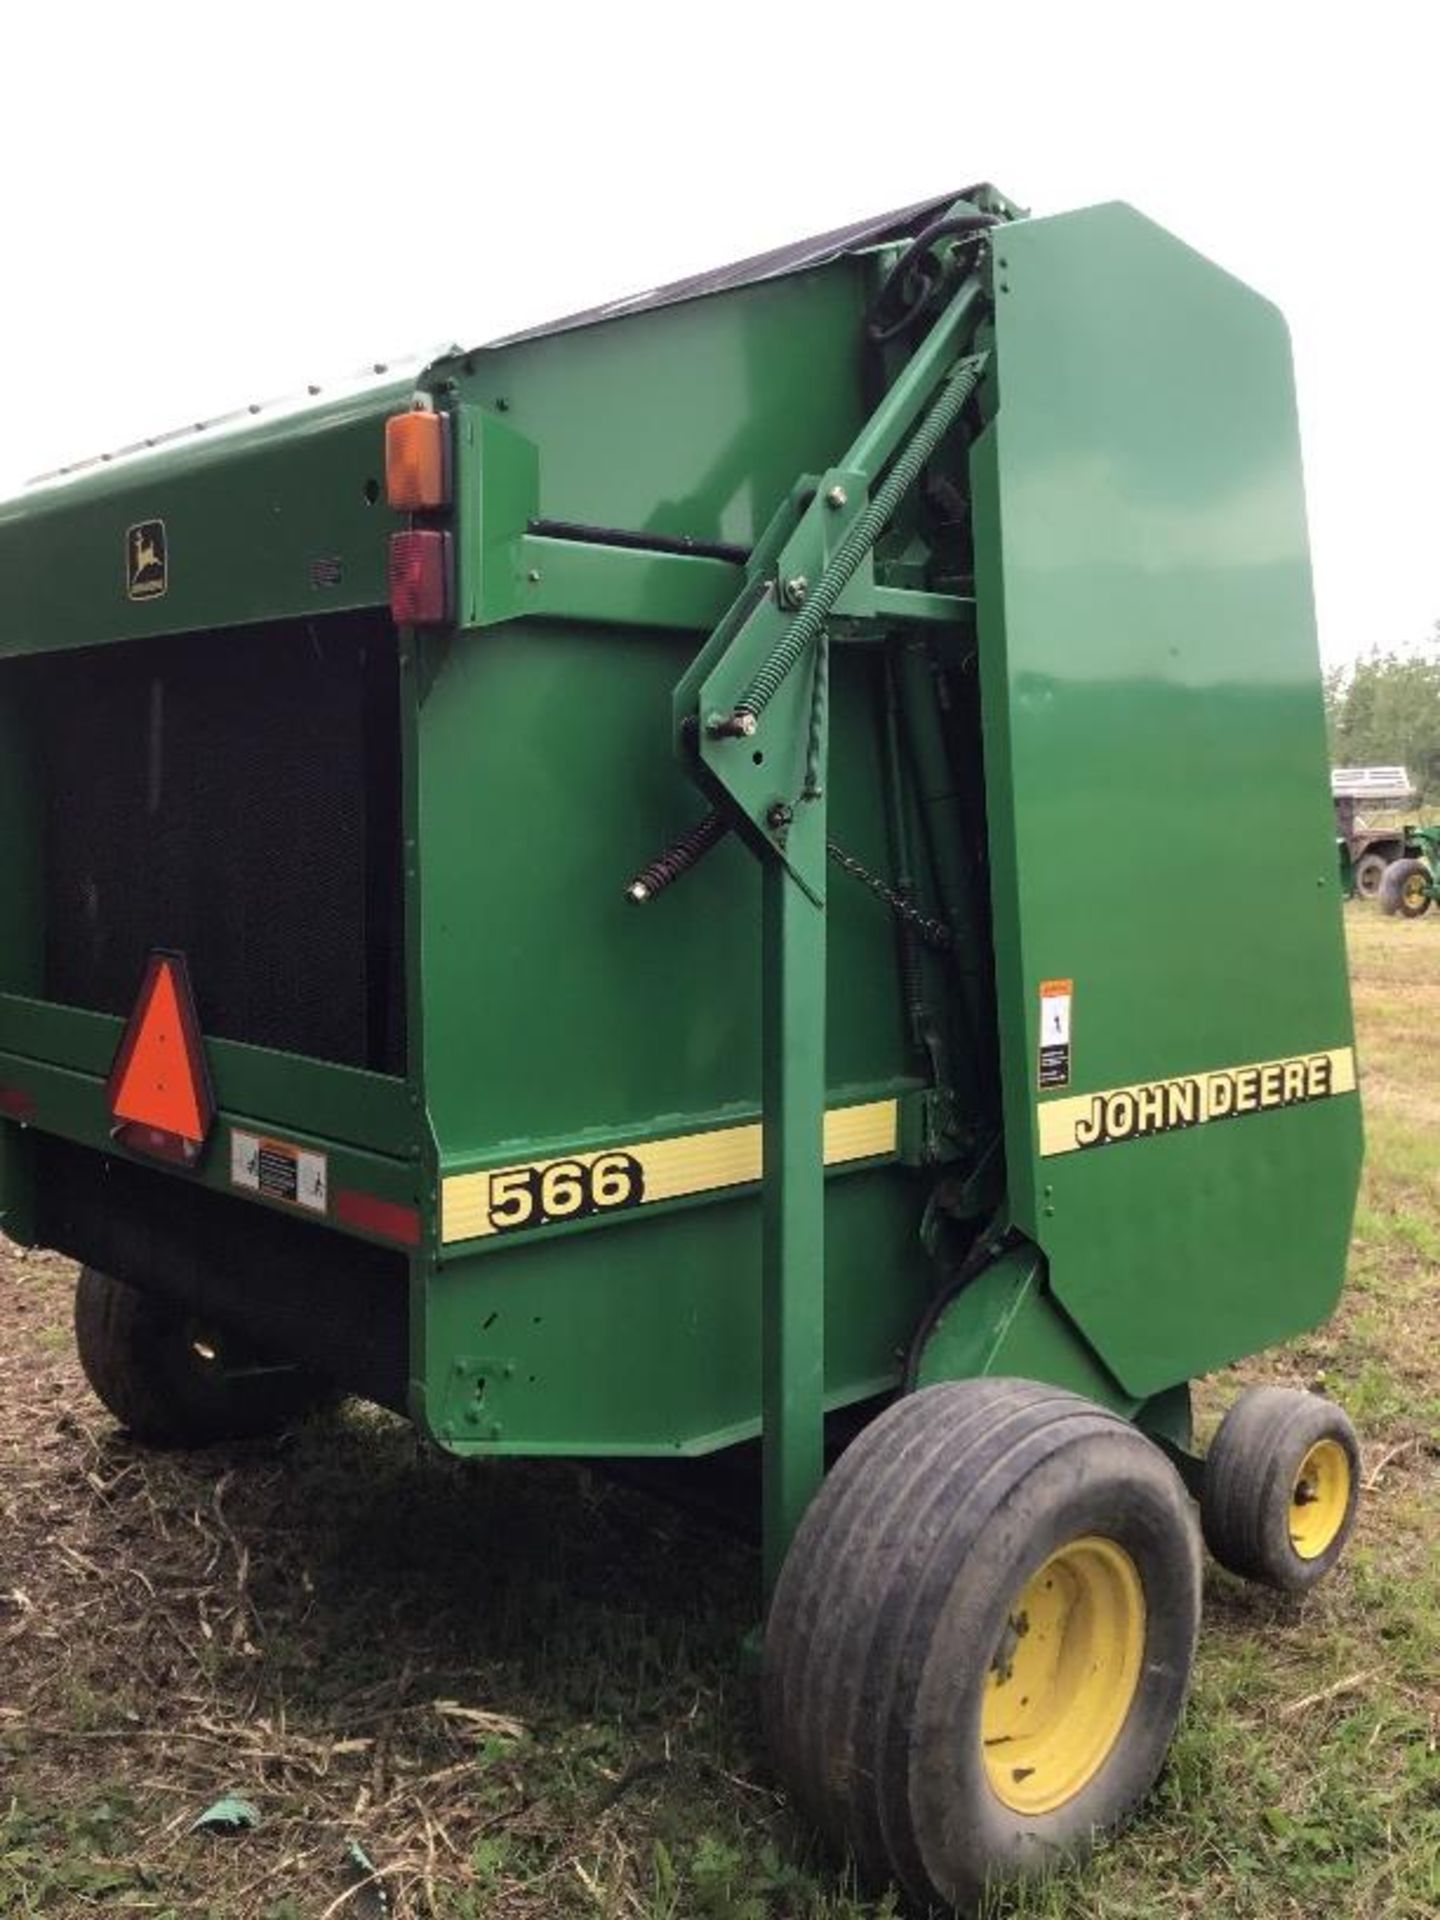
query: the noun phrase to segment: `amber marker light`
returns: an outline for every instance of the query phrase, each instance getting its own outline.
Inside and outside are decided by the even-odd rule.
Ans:
[[[448,417],[430,410],[413,410],[391,416],[386,422],[385,435],[386,497],[391,508],[403,512],[422,512],[448,506],[450,498],[447,434]]]

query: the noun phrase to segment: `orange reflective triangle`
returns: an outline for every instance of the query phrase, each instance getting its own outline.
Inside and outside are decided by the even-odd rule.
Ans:
[[[153,1129],[198,1146],[209,1133],[214,1111],[198,1023],[183,956],[158,952],[152,956],[109,1082],[110,1106],[115,1121]]]

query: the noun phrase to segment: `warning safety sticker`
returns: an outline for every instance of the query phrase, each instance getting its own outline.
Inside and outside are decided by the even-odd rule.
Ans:
[[[326,1154],[284,1142],[231,1130],[231,1182],[236,1187],[322,1215],[328,1209],[328,1167]]]
[[[1038,1074],[1039,1090],[1048,1090],[1069,1086],[1071,1077],[1071,1043],[1073,992],[1073,980],[1046,980],[1040,983]]]

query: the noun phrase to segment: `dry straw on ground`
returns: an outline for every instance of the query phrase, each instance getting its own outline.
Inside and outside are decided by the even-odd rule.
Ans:
[[[158,1920],[375,1920],[636,1916],[636,1920],[847,1920],[874,1912],[792,1819],[764,1761],[739,1643],[753,1616],[758,1570],[750,1545],[562,1463],[466,1467],[424,1451],[400,1422],[349,1407],[276,1442],[177,1457],[133,1449],[83,1387],[68,1337],[70,1269],[51,1256],[0,1251],[0,1916],[142,1915]],[[1349,917],[1368,1093],[1371,1157],[1347,1300],[1335,1323],[1241,1374],[1327,1384],[1356,1412],[1366,1444],[1367,1514],[1349,1563],[1328,1587],[1299,1607],[1211,1573],[1195,1700],[1160,1792],[1132,1834],[1024,1906],[1050,1920],[1140,1920],[1193,1912],[1212,1920],[1434,1920],[1440,1902],[1440,1005],[1440,924],[1399,927],[1358,909]],[[256,1803],[262,1826],[233,1838],[191,1833],[194,1817],[229,1790]],[[1206,1390],[1207,1420],[1237,1383]]]

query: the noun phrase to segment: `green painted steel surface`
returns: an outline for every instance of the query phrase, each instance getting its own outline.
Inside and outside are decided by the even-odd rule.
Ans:
[[[404,380],[246,427],[203,434],[30,490],[0,505],[0,656],[349,610],[385,602],[386,535],[401,523],[383,502],[383,420],[407,401],[413,385]],[[169,578],[164,595],[134,601],[127,595],[126,558],[129,529],[158,519],[165,525]]]
[[[695,820],[703,805],[668,752],[669,697],[695,639],[631,632],[605,642],[583,629],[531,622],[424,643],[429,686],[420,715],[419,818],[426,1096],[445,1171],[497,1157],[509,1144],[560,1141],[590,1132],[758,1107],[761,1088],[760,882],[739,844],[723,844],[686,885],[641,911],[623,897],[624,880],[675,830]],[[916,1085],[897,998],[892,925],[883,908],[861,889],[833,891],[828,1071],[832,1090]],[[835,835],[881,869],[886,865],[885,820],[873,802],[882,775],[875,713],[881,663],[869,650],[853,649],[837,662],[833,703]]]
[[[763,1087],[759,873],[737,841],[720,846],[691,884],[639,911],[624,898],[623,881],[672,829],[694,820],[701,803],[667,750],[671,690],[697,644],[695,637],[638,630],[612,635],[529,620],[425,644],[417,760],[426,1092],[444,1180],[479,1166],[521,1162],[754,1121]],[[597,1219],[442,1247],[442,1270],[428,1291],[417,1399],[456,1442],[522,1451],[693,1451],[755,1433],[760,1409],[760,1204],[753,1181],[736,1191],[672,1202],[637,1219]],[[829,1180],[826,1389],[832,1404],[869,1396],[898,1378],[898,1354],[932,1272],[917,1235],[927,1182],[904,1166]],[[892,922],[872,896],[849,887],[831,900],[827,1067],[831,1106],[904,1094],[922,1083],[900,1012]],[[837,665],[834,708],[836,831],[879,868],[886,864],[885,819],[872,800],[881,778],[881,744],[874,721],[882,664],[870,650],[852,649]],[[467,1428],[448,1415],[455,1347],[498,1310],[520,1344],[502,1388],[501,1411]],[[534,1301],[535,1326],[509,1303]]]
[[[282,1135],[286,1146],[323,1150],[328,1157],[330,1190],[348,1189],[402,1207],[418,1208],[423,1199],[420,1170],[415,1164],[347,1145],[332,1133],[323,1135],[290,1122],[279,1127],[269,1112],[251,1113],[228,1105],[218,1111],[205,1158],[196,1170],[185,1175],[185,1180],[231,1195],[237,1191],[231,1176],[231,1132],[268,1137]],[[105,1078],[0,1052],[0,1086],[22,1088],[34,1102],[34,1127],[105,1154],[114,1151],[114,1122],[109,1109]],[[28,1198],[22,1186],[13,1197],[23,1212],[28,1210]],[[324,1101],[314,1103],[324,1119]],[[281,1209],[302,1220],[293,1208]],[[255,1204],[281,1204],[257,1199]]]
[[[613,321],[467,354],[436,364],[430,383],[441,389],[453,381],[457,401],[503,413],[504,423],[542,450],[538,508],[549,519],[751,545],[800,473],[828,466],[866,417],[859,377],[857,330],[866,277],[856,260],[844,258],[831,265],[688,303],[620,316]]]
[[[206,1049],[217,1099],[222,1108],[264,1117],[272,1127],[300,1126],[337,1141],[387,1155],[409,1157],[416,1141],[417,1125],[404,1084],[393,1078],[253,1046],[209,1038]],[[26,1060],[57,1066],[103,1083],[116,1055],[125,1023],[116,1017],[0,993],[0,1051],[16,1057],[15,1073],[23,1084]]]
[[[457,1451],[580,1455],[696,1453],[754,1437],[761,1431],[761,1209],[754,1188],[736,1198],[629,1217],[613,1225],[516,1241],[501,1251],[460,1251],[428,1285],[412,1402],[424,1423]],[[827,1184],[825,1296],[827,1404],[840,1405],[894,1388],[902,1355],[934,1274],[915,1233],[913,1180],[882,1169],[832,1177]]]
[[[772,1558],[818,1470],[818,1412],[892,1390],[926,1303],[990,1216],[1031,1242],[965,1289],[938,1322],[921,1377],[1013,1369],[1077,1386],[1178,1439],[1187,1377],[1321,1318],[1338,1290],[1360,1141],[1351,1095],[1087,1151],[1041,1156],[1038,1126],[1058,1100],[1350,1046],[1288,356],[1272,309],[1123,207],[1005,228],[991,277],[955,259],[929,339],[862,354],[865,308],[886,258],[852,256],[755,284],[460,356],[352,400],[103,469],[0,507],[0,1079],[35,1101],[33,1125],[108,1149],[103,1083],[120,1022],[43,1002],[36,811],[3,685],[4,655],[227,627],[384,604],[390,510],[377,500],[383,419],[421,388],[454,417],[456,626],[396,636],[408,1075],[389,1077],[219,1041],[210,1050],[225,1117],[330,1145],[337,1173],[423,1215],[411,1284],[409,1377],[416,1421],[459,1451],[592,1454],[698,1452],[780,1430],[770,1481]],[[784,583],[820,579],[959,357],[984,352],[983,382],[835,603],[828,704],[812,739],[813,634],[752,740],[705,744],[706,796],[688,778],[686,720],[740,699],[800,613]],[[656,1143],[730,1169],[614,1210],[494,1222],[493,1170],[530,1199]],[[949,941],[927,949],[875,891],[825,865],[821,811],[779,851],[766,814],[827,756],[828,834]],[[701,815],[709,796],[741,824],[684,882],[637,911],[623,883]],[[538,518],[747,547],[773,598],[735,614],[742,564],[537,532]],[[821,1172],[813,1150],[820,1097],[834,1110],[895,1100],[895,1127]],[[1039,984],[1074,980],[1071,1084],[1036,1087]],[[164,598],[126,599],[126,530],[164,520],[170,573]],[[31,1196],[26,1134],[0,1119],[0,1204],[23,1235]],[[752,1140],[763,1096],[771,1129],[768,1228]],[[771,1032],[809,1037],[766,1047],[762,905],[768,891]],[[822,1001],[804,988],[824,958],[824,1064],[816,1059]],[[201,1184],[227,1184],[214,1148]]]
[[[826,1207],[823,1142],[826,1097],[826,910],[781,861],[771,857],[762,868],[762,903],[764,1183],[762,1220],[764,1481],[763,1494],[767,1587],[774,1588],[786,1549],[824,1475]],[[807,805],[823,845],[826,807],[822,756],[816,799]]]
[[[1296,424],[1286,327],[1273,307],[1125,206],[1111,206],[1015,226],[997,247],[996,416],[975,456],[981,633],[998,988],[1012,1216],[1049,1255],[1054,1292],[1130,1392],[1141,1396],[1315,1324],[1333,1307],[1341,1281],[1361,1148],[1359,1104],[1353,1094],[1044,1159],[1037,1150],[1037,1113],[1060,1094],[1037,1091],[1039,984],[1074,981],[1071,1097],[1352,1045]]]
[[[1131,1417],[1141,1401],[1125,1391],[1047,1290],[1044,1262],[1034,1248],[1001,1254],[960,1291],[937,1319],[918,1358],[914,1384],[919,1388],[947,1380],[981,1376],[1041,1379],[1083,1395]]]

